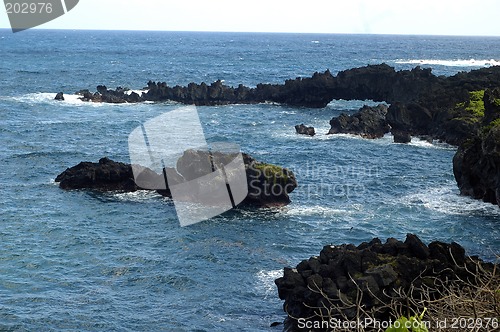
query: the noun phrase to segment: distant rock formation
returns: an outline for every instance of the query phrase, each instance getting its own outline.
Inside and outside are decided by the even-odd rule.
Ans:
[[[164,174],[159,174],[145,167],[118,162],[103,157],[98,163],[84,162],[67,169],[58,176],[55,181],[59,183],[60,188],[68,190],[73,189],[87,189],[105,192],[109,191],[132,192],[139,190],[151,190],[148,188],[155,188],[157,183],[165,183]],[[287,169],[274,165],[259,162],[247,154],[243,154],[249,194],[241,204],[262,207],[270,207],[283,206],[290,203],[289,195],[298,185],[293,172]],[[192,176],[203,176],[202,170],[197,168],[198,161],[212,157],[207,152],[201,151],[187,150],[178,161],[176,169],[168,168],[164,170],[169,180],[174,179],[179,183],[192,180]],[[156,191],[162,195],[172,198],[168,183],[166,188]],[[136,182],[134,178],[133,167],[140,167],[140,175]]]
[[[311,136],[315,136],[316,132],[314,127],[310,127],[303,125],[305,124],[295,125],[296,133],[299,134]]]
[[[450,244],[436,241],[426,245],[415,235],[409,233],[404,242],[390,237],[384,244],[377,238],[357,246],[350,244],[336,245],[328,245],[323,248],[319,255],[302,261],[294,268],[286,267],[282,277],[275,280],[280,299],[285,301],[283,307],[288,316],[285,320],[285,331],[331,331],[327,328],[309,329],[299,329],[298,319],[311,322],[310,326],[321,326],[322,321],[333,319],[344,321],[355,321],[358,313],[356,309],[360,307],[367,312],[373,309],[375,313],[373,318],[382,321],[394,320],[389,309],[384,303],[390,303],[391,297],[400,298],[399,294],[407,294],[412,287],[412,298],[417,298],[425,285],[439,287],[460,280],[467,280],[473,283],[477,281],[477,276],[485,271],[493,271],[494,264],[482,262],[479,258],[466,256],[464,248],[454,242]],[[408,303],[402,299],[403,312]],[[478,264],[484,269],[477,271]],[[439,298],[439,293],[435,293],[434,297]]]
[[[396,142],[407,143],[414,136],[440,140],[456,146],[461,146],[454,161],[455,176],[463,194],[493,202],[500,196],[496,172],[500,168],[497,154],[497,118],[484,109],[493,105],[497,100],[484,92],[500,87],[500,65],[459,73],[450,77],[436,76],[429,70],[418,66],[413,69],[397,71],[385,63],[341,71],[335,76],[328,71],[313,74],[311,78],[299,78],[287,80],[282,84],[258,84],[254,89],[240,85],[236,88],[224,85],[220,80],[209,85],[192,83],[185,87],[179,86],[170,87],[166,83],[148,82],[147,91],[141,95],[120,87],[113,91],[101,85],[94,94],[86,90],[78,91],[83,101],[115,103],[133,103],[147,101],[160,102],[169,100],[186,104],[203,105],[246,104],[273,102],[294,106],[322,108],[334,99],[355,100],[372,100],[390,104],[388,110],[366,110],[352,116],[343,115],[332,120],[330,133],[354,133],[369,138],[381,137],[391,128]],[[493,101],[489,103],[486,99],[491,97]]]
[[[337,134],[341,133],[346,134],[353,134],[372,139],[380,138],[390,131],[390,126],[386,120],[386,116],[388,109],[387,105],[381,104],[375,107],[364,106],[356,113],[352,115],[342,114],[338,117],[333,118],[330,122],[331,128],[327,134]]]
[[[259,84],[253,89],[240,84],[237,88],[225,85],[220,80],[210,84],[202,83],[191,83],[186,86],[168,86],[166,82],[157,82],[149,81],[145,92],[140,95],[127,89],[119,87],[115,90],[111,90],[104,86],[98,86],[97,92],[93,93],[87,90],[78,91],[83,101],[115,103],[132,103],[148,101],[161,102],[169,100],[185,104],[204,105],[245,104],[272,102],[295,106],[322,108],[334,99],[355,100],[372,100],[390,104],[386,120],[392,128],[408,133],[413,136],[430,136],[458,146],[463,140],[463,131],[470,129],[468,118],[463,120],[459,110],[455,109],[455,105],[465,102],[469,97],[470,92],[500,86],[500,66],[479,69],[468,72],[462,72],[450,77],[432,75],[431,69],[423,69],[418,66],[411,70],[398,71],[386,64],[380,64],[345,70],[334,76],[328,70],[323,73],[316,72],[309,78],[299,78],[287,80],[282,84]]]

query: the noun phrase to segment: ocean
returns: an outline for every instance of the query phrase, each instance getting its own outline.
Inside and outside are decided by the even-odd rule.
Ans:
[[[423,241],[456,241],[465,247],[468,253],[492,261],[500,251],[500,208],[460,196],[452,172],[453,146],[414,139],[410,145],[393,144],[391,135],[373,141],[349,135],[326,135],[331,118],[343,112],[352,114],[365,104],[376,105],[373,101],[333,101],[325,109],[310,109],[271,104],[197,107],[208,142],[233,142],[259,160],[284,166],[294,171],[300,186],[291,195],[292,204],[281,209],[237,209],[195,225],[180,228],[172,201],[149,192],[105,193],[60,190],[54,180],[59,173],[81,161],[96,161],[105,156],[118,161],[130,162],[126,138],[138,124],[179,107],[176,103],[110,105],[80,102],[74,92],[84,88],[93,91],[98,84],[142,90],[149,80],[164,81],[173,86],[221,80],[226,84],[254,86],[260,83],[282,83],[288,78],[309,77],[316,71],[337,71],[383,62],[402,70],[419,65],[432,68],[436,75],[448,75],[492,65],[500,65],[500,38],[484,37],[231,33],[30,30],[15,34],[8,30],[0,31],[0,331],[271,331],[270,324],[285,318],[274,282],[285,266],[295,266],[302,260],[318,254],[325,244],[360,243],[374,237],[403,239],[407,233],[417,234]],[[293,126],[302,123],[316,127],[315,137],[298,136]],[[65,102],[52,100],[59,91],[65,92]]]

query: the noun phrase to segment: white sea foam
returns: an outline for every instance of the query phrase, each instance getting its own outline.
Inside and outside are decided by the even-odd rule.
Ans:
[[[331,218],[335,216],[349,214],[350,211],[342,209],[338,209],[322,206],[317,205],[315,206],[296,206],[286,207],[282,209],[282,213],[287,215],[298,216],[307,216],[305,217],[313,216],[317,216],[323,218]]]
[[[485,215],[500,216],[500,211],[497,206],[467,197],[459,195],[459,191],[453,184],[435,188],[430,188],[424,191],[404,196],[399,199],[400,203],[411,206],[423,206],[426,208],[440,213],[454,215],[471,215],[478,214]]]
[[[0,97],[0,99],[8,100],[12,100],[18,102],[31,104],[50,103],[56,103],[59,105],[67,105],[82,106],[99,107],[105,105],[115,106],[120,105],[133,105],[133,103],[129,104],[125,103],[117,104],[112,104],[96,102],[87,102],[80,99],[83,95],[73,94],[64,94],[64,101],[54,100],[57,93],[51,92],[48,93],[44,92],[39,92],[35,93],[31,93],[19,96],[12,97],[8,96]],[[148,90],[131,90],[126,93],[130,94],[134,92],[138,93],[139,95]]]
[[[82,104],[86,103],[80,100],[82,96],[74,94],[64,94],[65,101],[59,101],[55,100],[56,93],[36,92],[38,93],[31,93],[19,96],[11,97],[6,97],[5,100],[13,100],[19,102],[32,104],[47,103],[56,103],[77,104]]]
[[[408,145],[417,147],[422,148],[439,149],[448,150],[456,150],[456,147],[453,146],[449,144],[442,142],[436,140],[430,141],[416,137],[412,137],[412,140]]]
[[[143,94],[141,93],[146,93],[150,90],[148,89],[144,89],[142,90],[129,90],[125,92],[125,94],[130,95],[134,92],[138,94],[140,96]]]
[[[264,293],[266,298],[275,296],[276,288],[274,281],[276,279],[283,276],[283,272],[280,268],[280,270],[262,270],[257,273],[256,276],[258,283],[256,288]]]
[[[121,201],[134,202],[143,202],[147,200],[154,199],[158,198],[158,194],[155,191],[139,190],[134,192],[120,193],[114,193],[113,196],[119,200]]]
[[[461,59],[450,60],[438,59],[412,59],[408,60],[397,60],[396,63],[401,64],[431,65],[436,65],[454,67],[481,67],[500,66],[500,60],[490,59],[491,60]]]

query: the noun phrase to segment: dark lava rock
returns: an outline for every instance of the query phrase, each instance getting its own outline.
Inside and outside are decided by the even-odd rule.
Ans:
[[[67,169],[54,180],[59,183],[61,189],[90,189],[105,192],[110,191],[133,192],[141,189],[146,190],[155,190],[163,196],[171,197],[171,193],[168,185],[180,184],[207,174],[212,171],[199,166],[202,161],[213,159],[224,162],[226,155],[220,153],[212,155],[205,151],[187,150],[178,160],[176,169],[170,168],[163,169],[165,174],[159,174],[148,168],[138,165],[132,165],[113,161],[107,158],[100,159],[98,163],[84,162]],[[245,167],[246,178],[248,189],[248,194],[241,204],[262,207],[270,207],[283,206],[290,203],[289,195],[297,186],[297,182],[292,171],[279,166],[259,162],[247,154],[242,154]],[[134,178],[133,166],[139,175],[136,181]],[[166,176],[168,183],[164,180]]]
[[[59,183],[60,188],[65,189],[92,189],[102,191],[117,191],[132,192],[139,189],[135,182],[131,165],[113,161],[107,158],[101,158],[98,163],[86,162],[82,162],[75,166],[67,169],[54,180]]]
[[[308,127],[303,124],[301,124],[295,126],[296,132],[298,134],[313,136],[316,134],[315,131],[314,127]]]
[[[364,106],[356,113],[352,115],[342,114],[338,117],[334,118],[330,121],[331,128],[328,134],[339,134],[339,133],[360,135],[366,138],[380,138],[389,132],[390,128],[386,120],[386,115],[388,110],[387,106],[383,104],[380,104],[375,107]]]
[[[396,102],[389,107],[387,115],[387,121],[393,130],[407,133],[415,135],[423,135],[429,132],[432,125],[433,117],[432,112],[424,106],[416,103],[404,103]]]
[[[396,130],[391,130],[392,133],[394,138],[394,142],[397,143],[404,143],[402,144],[410,143],[412,139],[412,138],[409,132]]]
[[[65,99],[63,93],[64,92],[61,92],[57,93],[54,99],[57,100],[64,101]]]
[[[268,164],[257,161],[247,154],[243,154],[247,178],[247,182],[249,193],[242,203],[262,207],[276,207],[288,205],[290,202],[289,194],[298,186],[294,173],[287,169],[272,164]]]
[[[357,246],[344,244],[339,246],[327,245],[321,251],[319,257],[312,257],[299,263],[296,268],[285,267],[282,277],[275,280],[280,298],[285,301],[283,307],[288,316],[285,320],[285,331],[324,331],[328,329],[299,329],[298,319],[302,318],[308,321],[320,323],[324,319],[356,320],[356,309],[344,304],[348,303],[359,304],[365,311],[376,310],[374,318],[384,322],[394,318],[385,303],[389,303],[392,298],[398,298],[398,291],[408,291],[412,288],[414,298],[419,298],[420,286],[438,279],[437,285],[463,280],[474,282],[477,264],[481,265],[487,271],[493,271],[493,264],[483,262],[477,258],[471,258],[465,255],[465,250],[459,245],[455,243],[448,244],[436,241],[426,246],[416,235],[408,234],[404,243],[390,237],[384,245],[377,238]],[[403,299],[401,305],[403,309],[408,303]]]
[[[465,141],[458,149],[453,159],[453,172],[459,188],[462,195],[466,195],[478,199],[500,206],[500,95],[500,89],[485,90],[483,101],[484,101],[485,113],[483,121],[477,135]]]

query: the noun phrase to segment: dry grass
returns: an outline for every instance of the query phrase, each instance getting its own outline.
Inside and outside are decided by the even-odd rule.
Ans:
[[[323,306],[314,308],[315,315],[306,319],[310,323],[304,331],[334,331],[339,332],[348,331],[369,332],[386,330],[389,319],[393,321],[401,317],[419,316],[425,312],[423,319],[429,332],[438,331],[461,331],[500,331],[500,271],[497,270],[498,264],[494,266],[493,270],[484,268],[481,263],[475,263],[475,271],[468,271],[475,277],[470,280],[443,280],[438,277],[427,277],[420,287],[412,286],[409,290],[395,289],[383,299],[378,298],[368,289],[362,290],[351,277],[357,288],[356,299],[349,301],[345,295],[339,292],[338,299],[331,299],[319,288],[308,288],[312,291],[320,294],[323,298]],[[370,296],[377,304],[373,308],[367,309],[361,305],[364,296]],[[377,317],[388,317],[384,321]],[[290,316],[291,319],[298,319]]]

